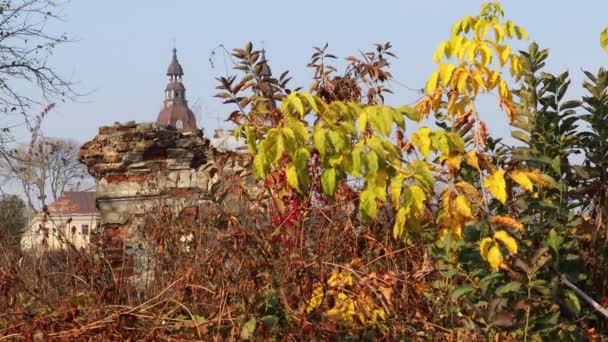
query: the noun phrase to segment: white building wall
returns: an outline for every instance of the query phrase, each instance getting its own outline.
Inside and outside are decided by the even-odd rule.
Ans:
[[[55,249],[66,249],[71,248],[70,245],[74,245],[78,249],[84,249],[88,248],[91,234],[98,226],[99,214],[50,215],[45,222],[41,214],[34,217],[22,237],[21,244],[23,250],[36,250],[42,248]],[[84,229],[86,225],[86,232]]]

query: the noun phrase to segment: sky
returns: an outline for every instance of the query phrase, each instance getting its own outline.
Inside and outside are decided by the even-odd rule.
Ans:
[[[452,24],[463,16],[476,14],[482,1],[470,0],[389,0],[368,1],[358,0],[258,1],[236,0],[229,1],[73,0],[63,8],[63,22],[54,24],[50,29],[68,33],[74,42],[57,47],[50,61],[59,72],[76,82],[77,90],[85,95],[76,102],[59,103],[43,123],[43,133],[48,136],[72,138],[82,142],[92,139],[97,133],[99,126],[128,121],[154,122],[163,103],[163,93],[167,80],[165,75],[174,43],[178,51],[178,58],[184,69],[184,80],[190,105],[199,113],[199,126],[209,134],[217,127],[231,128],[223,119],[234,109],[214,98],[216,82],[214,77],[225,76],[228,66],[221,45],[230,50],[252,41],[255,47],[264,47],[271,67],[275,75],[288,69],[294,78],[291,85],[307,88],[311,81],[312,71],[306,67],[314,46],[322,46],[327,42],[332,53],[340,57],[355,55],[361,50],[370,49],[374,43],[391,41],[398,58],[390,67],[396,81],[390,85],[395,94],[387,98],[387,104],[397,106],[414,103],[420,95],[415,89],[423,88],[427,78],[436,67],[431,57],[440,42],[448,38]],[[583,79],[582,69],[594,71],[608,63],[608,54],[599,47],[599,33],[608,23],[608,1],[536,0],[532,1],[510,0],[502,2],[506,17],[528,30],[531,40],[551,50],[547,70],[553,72],[570,71],[573,84],[579,85]],[[510,133],[503,114],[491,105],[482,108],[482,117],[488,121],[491,131],[504,135]],[[570,95],[577,97],[583,93],[579,86],[574,86]],[[515,46],[521,49],[528,43]]]

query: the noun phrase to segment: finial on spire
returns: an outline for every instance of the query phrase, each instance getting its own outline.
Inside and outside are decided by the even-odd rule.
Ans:
[[[177,58],[177,51],[175,47],[173,49],[173,53],[172,60],[168,68],[167,75],[170,76],[183,76],[183,70]]]

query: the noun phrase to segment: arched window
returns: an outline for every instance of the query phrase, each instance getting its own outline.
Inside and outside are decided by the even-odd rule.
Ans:
[[[182,120],[177,120],[176,123],[176,129],[181,130],[184,128],[184,124]]]

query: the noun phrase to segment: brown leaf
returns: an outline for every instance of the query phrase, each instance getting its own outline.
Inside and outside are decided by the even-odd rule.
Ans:
[[[512,312],[505,311],[501,311],[497,313],[496,314],[493,323],[498,326],[501,327],[505,328],[510,327],[514,325],[516,321],[515,316]]]

